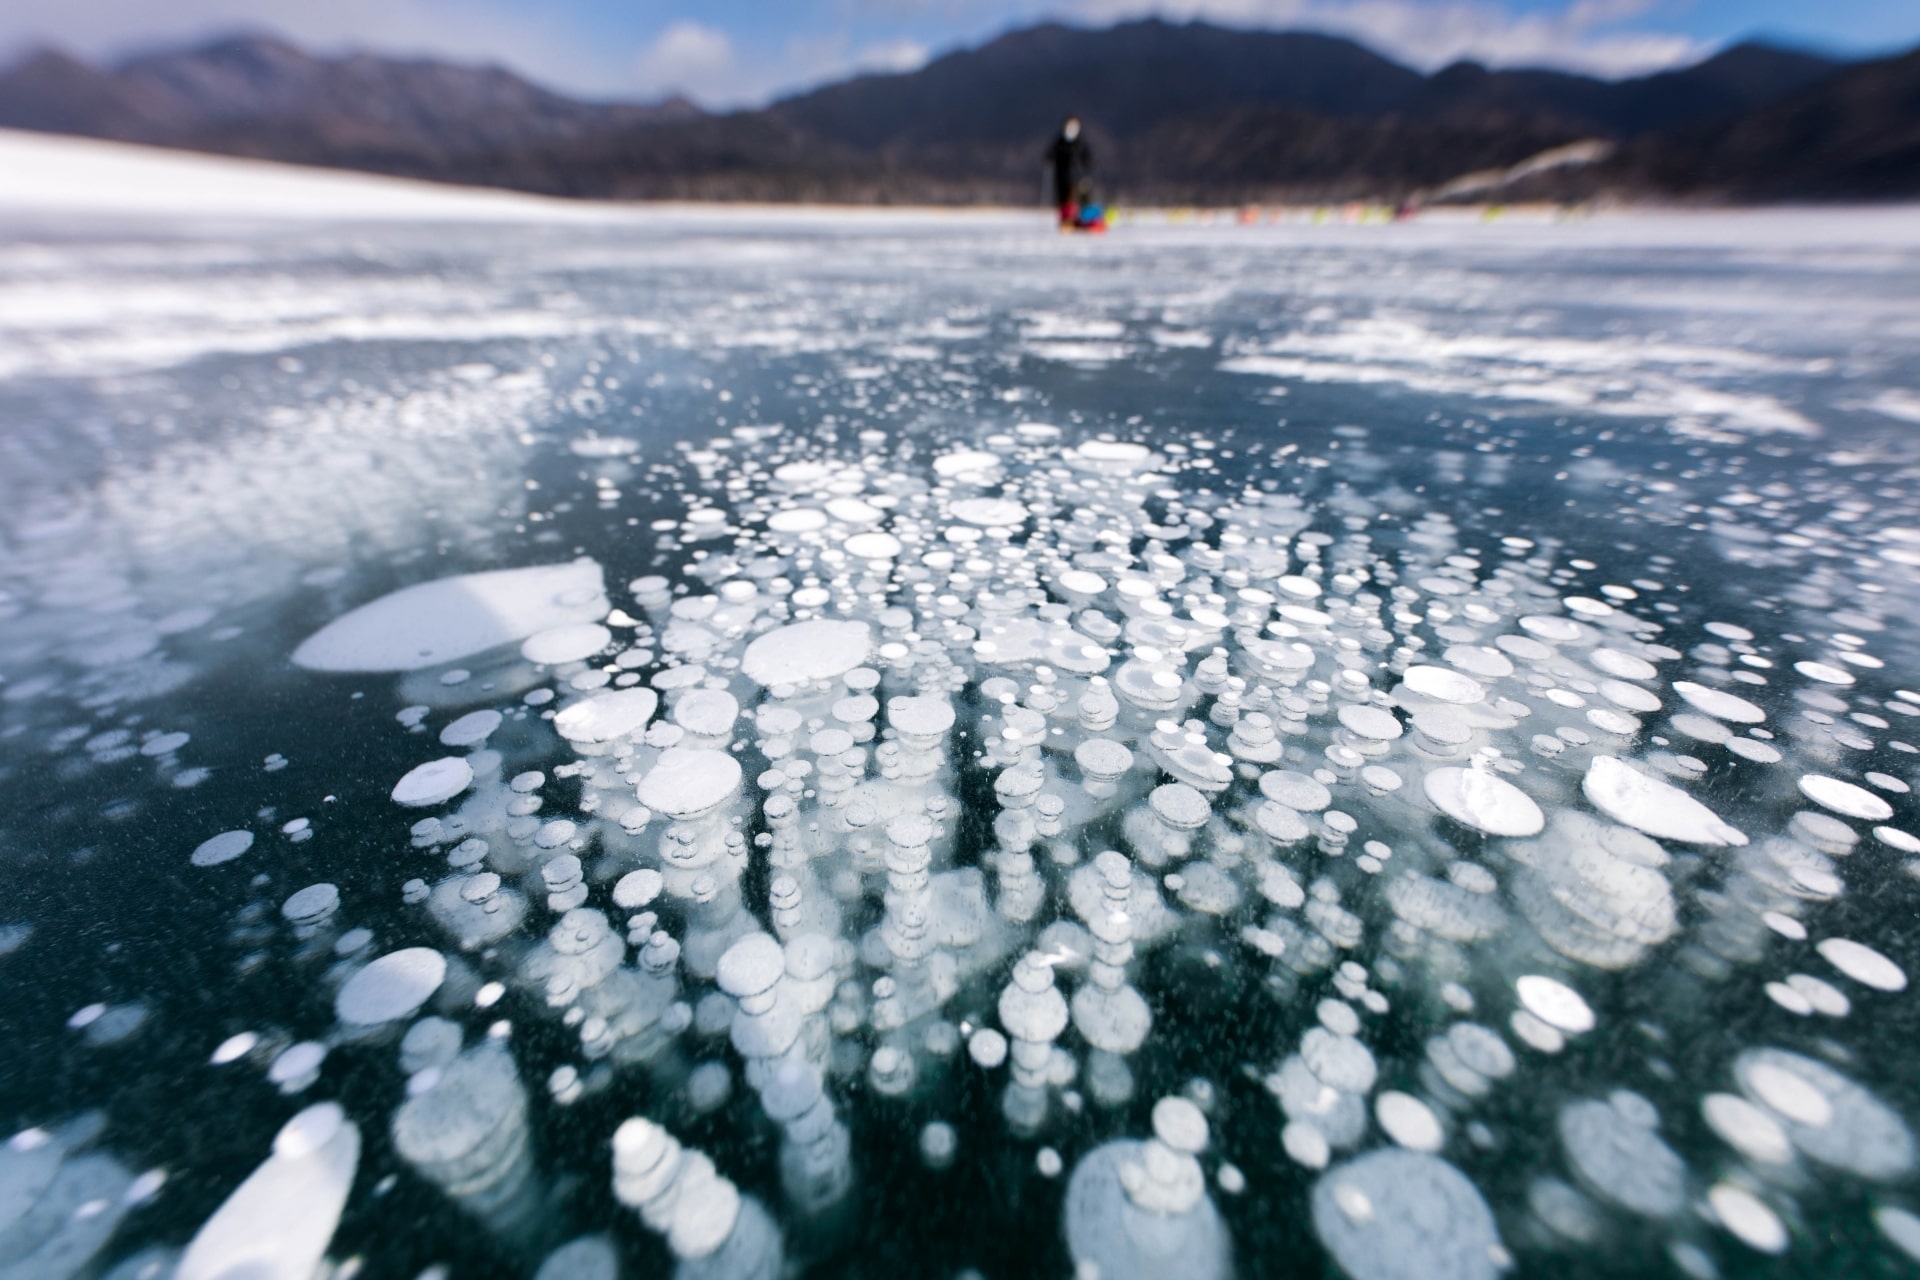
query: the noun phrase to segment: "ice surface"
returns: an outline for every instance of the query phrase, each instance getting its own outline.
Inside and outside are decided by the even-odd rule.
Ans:
[[[335,1087],[352,1124],[389,1126],[394,1182],[362,1187],[329,1269],[459,1273],[480,1250],[549,1271],[672,1252],[685,1280],[941,1267],[956,1273],[1594,1275],[1669,1263],[1694,1277],[1772,1264],[1808,1274],[1871,1274],[1903,1253],[1896,1205],[1917,1161],[1901,1080],[1915,821],[1920,450],[1893,428],[1912,357],[1920,235],[1860,214],[1841,243],[1802,214],[1351,225],[1131,222],[1100,243],[1030,235],[1018,216],[644,209],[613,230],[416,226],[25,230],[0,251],[0,389],[13,399],[0,484],[0,778],[24,875],[0,961],[52,1020],[11,1072],[21,1097],[103,1109],[90,1143],[171,1154],[140,1196],[242,1175],[180,1127],[214,1124],[256,1154],[295,1104]],[[187,1234],[131,1207],[129,1174],[71,1204],[44,1188],[32,1222],[114,1241],[89,1267],[142,1264]],[[573,1185],[613,1141],[610,1099],[658,1131],[614,1148],[616,1206]],[[225,827],[210,849],[245,857],[188,885],[148,874],[149,844],[180,856]],[[283,660],[323,641],[364,658],[343,677]],[[978,1168],[1029,1178],[1043,1195],[979,1196]],[[5,1148],[29,1163],[67,1128],[56,1114]],[[502,573],[583,589],[472,595]]]
[[[438,221],[603,222],[631,216],[614,208],[475,188],[464,189],[427,182],[34,133],[0,130],[0,164],[13,176],[0,209],[16,216],[27,211],[65,218],[78,214],[156,217],[268,218],[306,221],[420,219]]]

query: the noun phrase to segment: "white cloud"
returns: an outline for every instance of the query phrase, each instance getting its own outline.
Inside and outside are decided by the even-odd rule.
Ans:
[[[669,26],[635,59],[634,70],[638,84],[660,91],[683,93],[705,99],[718,86],[732,87],[740,72],[731,38],[724,31],[692,21],[678,21]]]
[[[1579,0],[1558,11],[1516,14],[1482,0],[1133,0],[1076,0],[1071,12],[1093,25],[1152,15],[1178,20],[1203,19],[1244,27],[1313,29],[1351,36],[1382,53],[1427,71],[1467,57],[1494,66],[1545,65],[1615,76],[1643,73],[1694,61],[1706,51],[1704,44],[1684,35],[1623,29],[1621,25],[1647,10],[1647,0]]]
[[[925,64],[930,54],[925,44],[905,39],[856,46],[845,33],[795,37],[773,49],[742,49],[720,32],[691,23],[676,23],[655,40],[637,64],[637,84],[645,93],[680,92],[711,108],[759,105],[784,93],[862,73],[911,71]]]
[[[851,64],[859,70],[892,73],[902,73],[917,70],[929,61],[930,51],[925,44],[910,38],[868,45],[855,53]]]

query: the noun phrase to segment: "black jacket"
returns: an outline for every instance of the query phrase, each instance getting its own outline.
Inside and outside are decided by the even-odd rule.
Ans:
[[[1055,138],[1046,151],[1045,157],[1052,167],[1055,203],[1063,205],[1078,199],[1080,185],[1092,171],[1092,151],[1083,134],[1070,140],[1063,134]]]

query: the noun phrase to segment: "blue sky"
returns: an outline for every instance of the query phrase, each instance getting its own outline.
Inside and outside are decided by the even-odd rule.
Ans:
[[[754,105],[782,92],[865,70],[908,70],[932,56],[1047,17],[1093,26],[1153,14],[1250,27],[1319,29],[1353,35],[1392,57],[1427,70],[1466,56],[1496,65],[1553,65],[1615,76],[1690,62],[1742,37],[1761,34],[1855,54],[1920,44],[1920,0],[1374,0],[560,0],[163,0],[61,0],[56,5],[0,5],[0,51],[51,42],[90,57],[108,58],[132,48],[172,45],[239,28],[271,30],[323,51],[354,47],[505,64],[561,90],[592,97],[651,97],[679,89],[708,106]]]

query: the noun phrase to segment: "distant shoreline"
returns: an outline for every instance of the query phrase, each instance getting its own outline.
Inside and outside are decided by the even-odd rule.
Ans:
[[[649,216],[680,215],[922,221],[933,216],[1047,226],[1053,211],[1035,205],[787,202],[682,199],[613,201],[544,196],[497,188],[459,186],[431,181],[25,131],[0,130],[0,218],[55,217],[436,221],[610,224]],[[1888,219],[1920,223],[1920,204],[1742,205],[1608,201],[1582,205],[1532,203],[1427,206],[1402,226],[1551,225],[1582,221],[1617,223],[1653,214],[1669,220],[1712,216],[1846,216],[1850,221]],[[1394,208],[1381,202],[1345,201],[1322,204],[1260,204],[1116,206],[1116,229],[1216,228],[1226,230],[1379,228],[1394,224]]]

